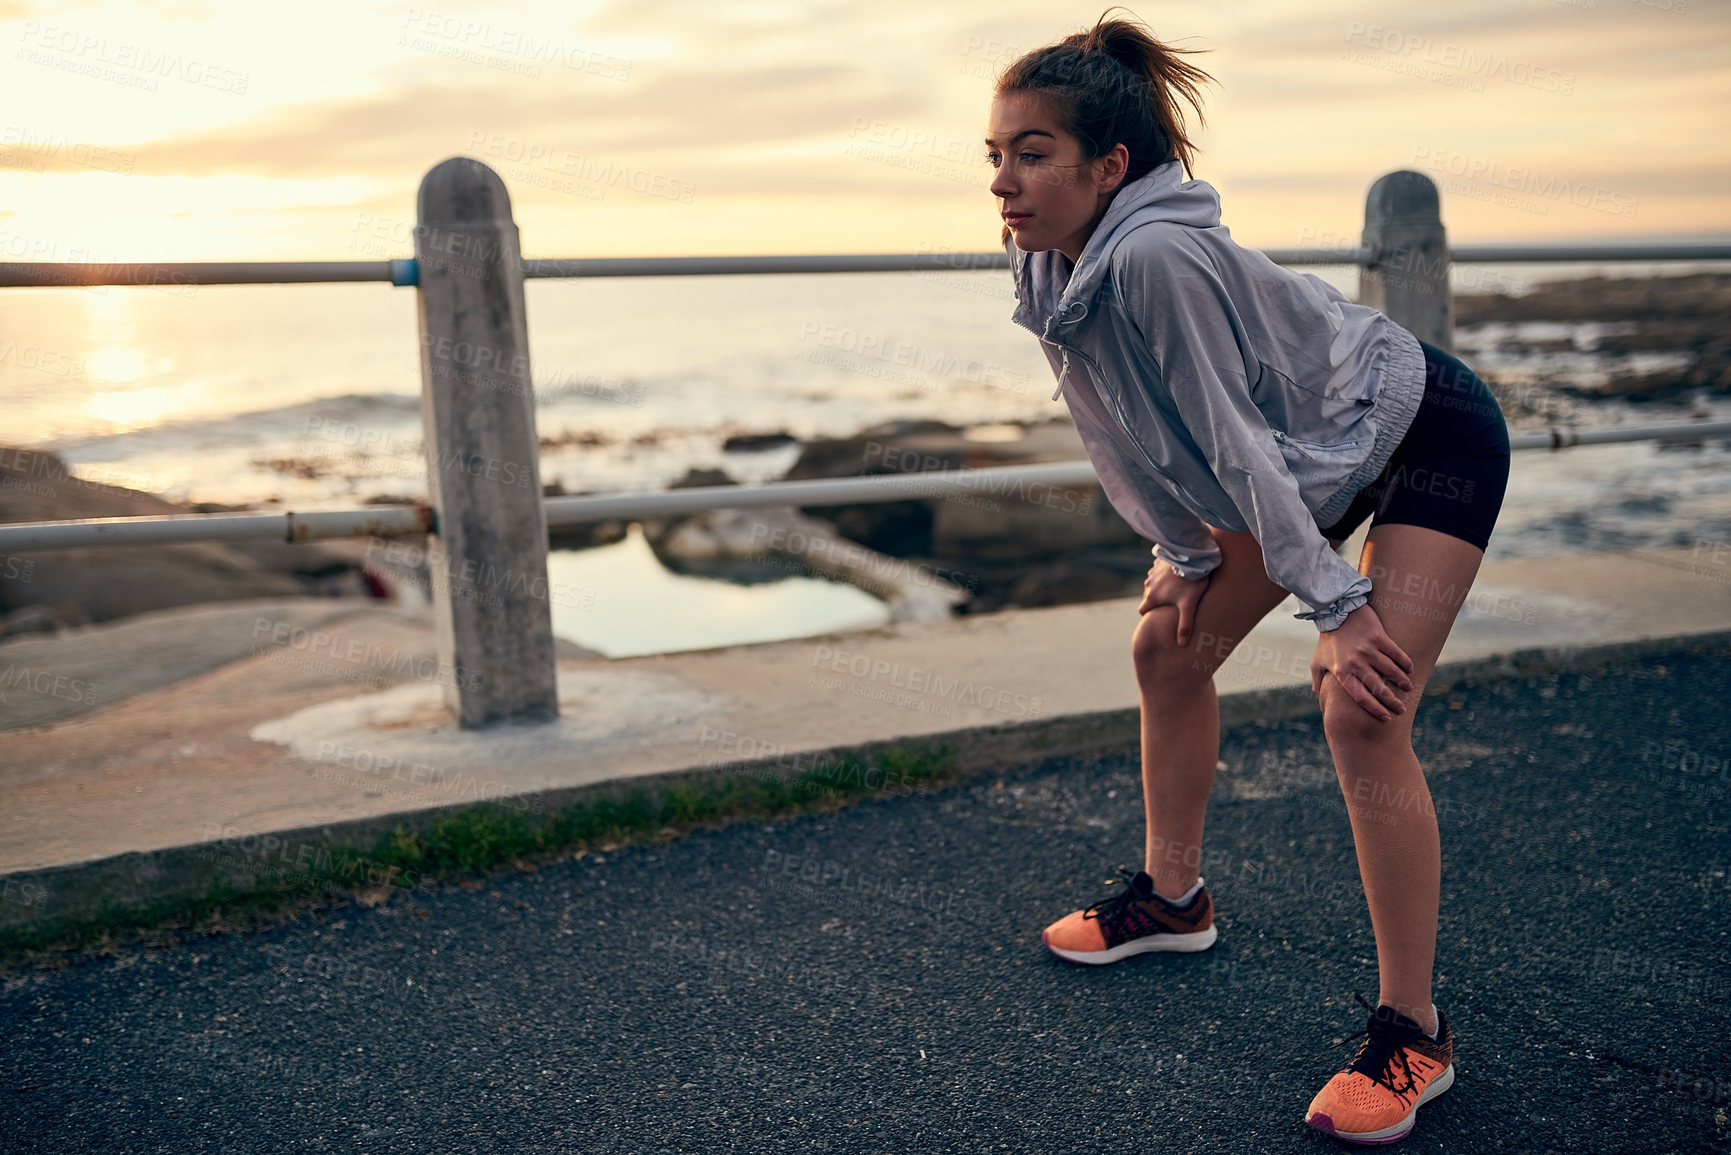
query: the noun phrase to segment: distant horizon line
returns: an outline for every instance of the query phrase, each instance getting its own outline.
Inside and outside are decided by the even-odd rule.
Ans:
[[[1478,239],[1450,236],[1450,246],[1497,247],[1589,245],[1609,247],[1635,247],[1651,244],[1731,244],[1731,227],[1717,232],[1664,232],[1612,235],[1581,234],[1513,239]],[[521,258],[527,261],[567,261],[641,259],[716,258],[726,259],[819,256],[896,256],[933,253],[929,240],[907,248],[857,249],[827,251],[810,250],[715,252],[591,252],[576,256],[545,255],[524,249]],[[412,250],[393,257],[354,258],[350,256],[119,256],[111,253],[93,261],[0,261],[9,264],[75,265],[264,263],[271,262],[368,263],[415,259]],[[1235,239],[1241,247],[1255,249],[1290,249],[1310,247],[1301,242],[1247,242]],[[939,255],[1000,252],[996,245],[975,249],[946,246]],[[1704,258],[1687,263],[1718,263],[1716,258]],[[1555,261],[1559,264],[1604,262],[1590,261]],[[987,269],[962,271],[1001,271]]]

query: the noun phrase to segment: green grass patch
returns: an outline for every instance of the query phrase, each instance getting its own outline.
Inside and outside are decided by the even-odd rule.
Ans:
[[[259,927],[312,910],[357,900],[372,907],[397,895],[429,890],[510,866],[527,869],[577,853],[674,836],[707,825],[833,809],[865,798],[917,792],[956,777],[954,751],[945,746],[927,749],[890,748],[869,761],[851,758],[822,761],[788,777],[773,772],[773,768],[723,770],[656,790],[638,789],[579,802],[542,815],[531,814],[526,805],[493,803],[438,817],[422,831],[400,826],[372,848],[330,848],[297,857],[288,871],[268,864],[255,872],[250,887],[215,880],[200,894],[165,898],[140,904],[104,906],[94,915],[0,929],[0,968],[26,960],[52,966],[72,953],[111,954],[128,944],[171,945],[183,934],[210,934]]]

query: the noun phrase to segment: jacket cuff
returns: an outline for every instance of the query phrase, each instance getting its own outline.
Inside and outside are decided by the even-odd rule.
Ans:
[[[1197,582],[1218,568],[1219,558],[1212,558],[1204,562],[1179,559],[1156,544],[1151,551],[1156,561],[1167,563],[1180,577]]]
[[[1325,608],[1311,612],[1294,614],[1295,618],[1314,621],[1319,631],[1325,633],[1339,628],[1350,613],[1368,603],[1368,595],[1361,593],[1355,593],[1344,596]]]

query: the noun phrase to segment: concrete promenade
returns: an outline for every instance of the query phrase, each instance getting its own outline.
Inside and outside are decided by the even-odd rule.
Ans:
[[[0,974],[0,1147],[23,1154],[321,1151],[518,1153],[1051,1152],[1345,1153],[1301,1121],[1314,1090],[1347,1060],[1366,1016],[1352,995],[1377,996],[1375,954],[1348,821],[1316,714],[1227,730],[1209,811],[1205,866],[1221,937],[1201,955],[1146,955],[1097,969],[1062,963],[1040,945],[1041,926],[1109,892],[1101,881],[1141,853],[1137,754],[1037,758],[937,790],[570,857],[448,886],[316,909],[249,932],[158,936]],[[1665,1155],[1726,1150],[1731,1140],[1731,891],[1725,817],[1731,790],[1706,764],[1731,752],[1731,643],[1724,639],[1584,670],[1460,684],[1422,709],[1415,733],[1442,835],[1443,869],[1435,996],[1457,1034],[1456,1081],[1391,1152]],[[1398,803],[1377,821],[1406,821]]]
[[[1136,618],[1134,598],[904,625],[810,639],[624,660],[565,656],[558,667],[563,718],[555,725],[464,734],[443,719],[431,623],[371,603],[307,600],[205,606],[0,646],[0,789],[8,801],[0,825],[0,927],[175,892],[195,868],[189,854],[217,840],[255,836],[322,845],[367,845],[394,825],[424,823],[441,810],[501,797],[541,810],[646,775],[738,771],[742,763],[796,771],[834,752],[947,742],[966,773],[1025,763],[1040,757],[1118,752],[1136,745],[1136,701],[1127,643]],[[1437,681],[1502,669],[1564,668],[1618,646],[1628,655],[1664,640],[1731,630],[1731,566],[1702,552],[1678,549],[1496,562],[1484,566],[1440,661]],[[1306,670],[1316,633],[1291,600],[1268,617],[1217,676],[1225,723],[1315,713]]]

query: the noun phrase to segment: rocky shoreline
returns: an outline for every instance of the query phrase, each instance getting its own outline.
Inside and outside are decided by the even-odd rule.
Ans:
[[[343,541],[327,545],[260,542],[76,548],[0,556],[0,639],[21,634],[55,632],[156,610],[241,599],[304,596],[385,596],[389,591],[365,569],[366,541]],[[151,494],[81,479],[56,455],[0,445],[0,523],[229,512],[238,508],[210,504],[178,505]]]
[[[1500,340],[1527,352],[1588,351],[1603,357],[1608,366],[1599,383],[1585,386],[1557,377],[1540,383],[1564,396],[1587,401],[1619,398],[1635,403],[1676,400],[1691,394],[1731,395],[1731,273],[1703,273],[1684,276],[1616,279],[1601,277],[1541,283],[1527,295],[1486,294],[1456,296],[1454,303],[1456,332],[1485,327]],[[1520,327],[1533,322],[1592,327],[1586,333],[1546,335],[1522,332]],[[1669,355],[1678,363],[1645,370],[1620,367],[1620,363],[1643,354]]]
[[[798,513],[832,528],[834,534],[880,556],[899,560],[917,576],[959,587],[967,595],[955,604],[956,613],[981,613],[1013,606],[1033,607],[1089,601],[1138,593],[1150,563],[1150,546],[1114,512],[1097,485],[1062,487],[1016,482],[980,492],[901,501],[802,508]],[[989,426],[969,430],[936,422],[891,422],[869,428],[851,437],[807,442],[785,479],[931,474],[1083,459],[1087,456],[1073,425],[1064,417],[1029,426]],[[707,559],[681,547],[681,535],[693,524],[713,524],[718,513],[645,527],[648,539],[665,566],[680,572],[721,576]],[[731,480],[714,472],[687,478],[684,483],[727,484]]]
[[[804,574],[851,581],[884,598],[903,619],[1081,602],[1138,594],[1149,565],[1149,545],[1115,514],[1098,487],[1022,486],[987,492],[869,504],[710,514],[645,522],[644,533],[664,565],[679,572],[754,584]],[[1731,390],[1731,273],[1649,278],[1591,278],[1543,283],[1528,295],[1462,295],[1455,299],[1457,346],[1528,358],[1539,369],[1481,369],[1514,427],[1556,419],[1559,399],[1578,407],[1605,400],[1674,404]],[[415,579],[381,564],[365,541],[311,545],[261,543],[79,549],[0,558],[0,636],[78,626],[161,608],[250,597],[341,594],[383,596]],[[936,422],[887,421],[849,437],[805,442],[785,479],[932,473],[1082,459],[1087,455],[1066,415],[1038,424],[961,428]],[[176,505],[147,493],[84,481],[53,455],[0,447],[0,523],[214,511],[225,507]],[[607,522],[555,532],[553,548],[578,549],[615,542],[626,534],[624,522]],[[782,430],[768,430],[729,438],[726,456],[783,450],[796,441]],[[1545,353],[1596,357],[1597,380],[1583,384],[1578,369],[1545,370]],[[676,485],[733,485],[725,470],[694,471]]]

